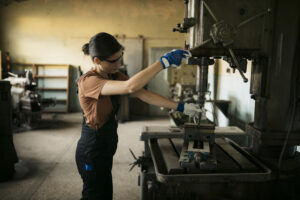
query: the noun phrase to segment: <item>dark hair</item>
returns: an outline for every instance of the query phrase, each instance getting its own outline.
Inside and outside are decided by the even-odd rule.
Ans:
[[[85,55],[90,55],[93,60],[94,57],[98,57],[100,60],[104,60],[111,56],[118,51],[123,48],[121,44],[117,41],[115,37],[109,34],[104,32],[100,32],[91,38],[89,42],[83,45],[82,50],[83,51]]]

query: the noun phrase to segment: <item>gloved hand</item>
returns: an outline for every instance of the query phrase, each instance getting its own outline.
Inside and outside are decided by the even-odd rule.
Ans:
[[[190,117],[198,117],[199,113],[203,112],[202,111],[199,106],[199,105],[192,103],[183,103],[181,102],[178,104],[177,111],[183,112],[184,114],[189,116]]]
[[[165,54],[159,59],[164,69],[166,69],[168,67],[172,66],[176,67],[180,65],[182,61],[182,59],[185,59],[187,57],[191,57],[191,53],[189,51],[183,50],[175,50],[175,49]]]

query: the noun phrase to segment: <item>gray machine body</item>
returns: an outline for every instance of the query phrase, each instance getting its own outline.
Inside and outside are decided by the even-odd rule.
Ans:
[[[183,127],[146,127],[141,134],[141,139],[145,144],[144,156],[140,157],[141,171],[139,179],[141,188],[141,199],[283,199],[299,199],[300,158],[295,146],[300,145],[300,107],[299,103],[300,91],[299,83],[300,33],[300,2],[295,0],[286,2],[282,0],[244,0],[240,1],[230,0],[191,0],[186,2],[186,12],[184,20],[174,31],[190,34],[189,46],[192,56],[189,63],[198,65],[196,92],[198,96],[197,102],[201,108],[205,101],[205,93],[207,89],[207,67],[212,64],[210,60],[216,58],[225,60],[241,74],[241,84],[250,80],[251,85],[250,92],[255,102],[255,114],[253,122],[245,125],[243,134],[237,132],[235,128],[225,131],[218,127],[209,130],[201,128],[201,121],[191,129]],[[186,144],[198,140],[210,145],[201,145],[200,156],[191,156],[190,150],[195,148]],[[252,60],[252,72],[249,80],[244,75],[244,59]],[[201,155],[202,151],[209,152],[214,164],[203,162]],[[193,162],[187,162],[182,165],[183,156],[187,157]],[[241,136],[245,138],[241,143],[235,139]],[[214,136],[212,140],[208,139],[210,134]]]

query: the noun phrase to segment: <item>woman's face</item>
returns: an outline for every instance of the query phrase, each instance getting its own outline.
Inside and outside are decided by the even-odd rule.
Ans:
[[[108,58],[104,60],[99,60],[99,64],[101,65],[101,70],[107,73],[114,73],[118,72],[118,68],[121,66],[121,62],[123,55],[123,51],[122,49],[120,50]]]

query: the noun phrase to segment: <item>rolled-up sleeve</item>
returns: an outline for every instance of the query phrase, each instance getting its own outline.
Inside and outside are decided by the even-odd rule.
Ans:
[[[101,93],[101,91],[103,87],[108,80],[106,79],[102,79],[98,76],[90,76],[85,78],[79,82],[79,87],[81,91],[80,91],[83,96],[89,98],[98,99]]]

